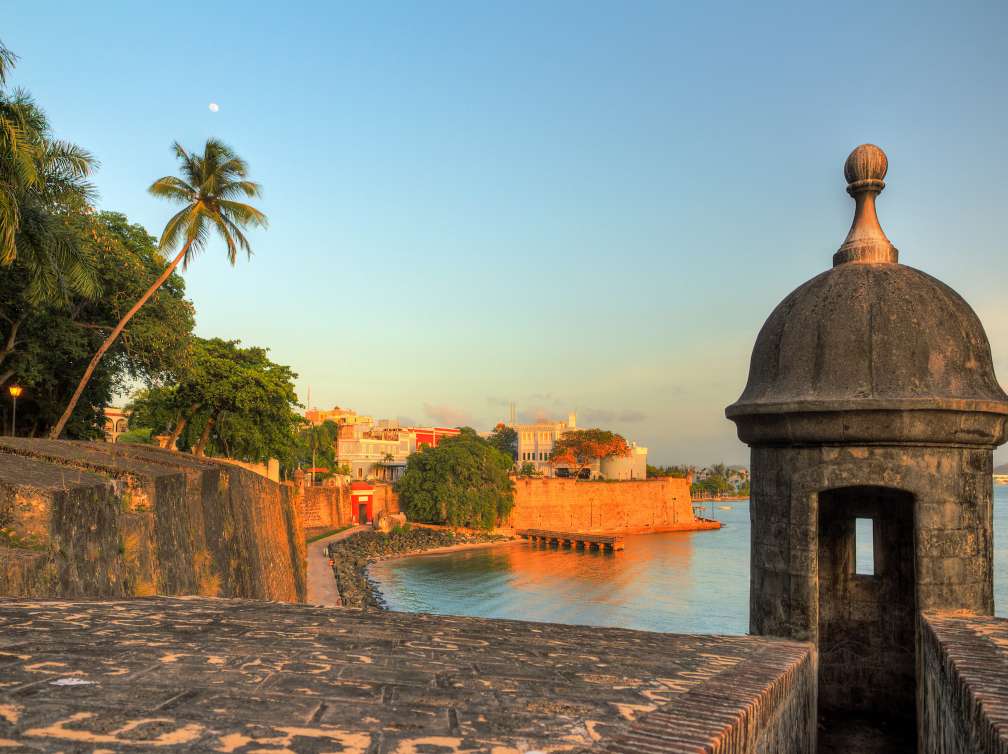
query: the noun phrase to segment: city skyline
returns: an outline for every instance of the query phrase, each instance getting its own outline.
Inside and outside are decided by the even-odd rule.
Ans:
[[[843,190],[842,159],[857,143],[876,142],[890,155],[888,187],[879,200],[880,221],[905,262],[947,282],[971,303],[986,326],[1000,379],[1008,373],[1008,327],[998,263],[1002,261],[1008,147],[1003,140],[1006,9],[994,3],[949,10],[915,5],[818,10],[815,17],[781,7],[726,6],[721,19],[696,9],[644,3],[611,8],[562,3],[540,6],[334,9],[310,4],[300,13],[244,8],[234,34],[214,42],[233,69],[223,77],[201,75],[202,39],[151,33],[174,25],[181,8],[12,6],[2,41],[21,57],[11,83],[27,88],[46,109],[57,134],[90,149],[103,164],[95,177],[102,208],[118,209],[157,234],[170,212],[145,192],[151,180],[172,170],[171,141],[194,145],[213,135],[238,148],[262,183],[271,229],[254,235],[255,258],[230,271],[216,242],[184,275],[198,312],[197,333],[271,348],[271,357],[299,372],[299,398],[320,407],[343,405],[422,423],[491,427],[514,401],[527,419],[578,411],[580,421],[613,429],[649,447],[653,463],[747,463],[748,453],[722,411],[743,389],[750,350],[767,311],[800,282],[827,268],[850,223],[852,203]],[[57,48],[40,19],[56,14],[77,30]],[[238,15],[225,2],[212,10],[231,22]]]

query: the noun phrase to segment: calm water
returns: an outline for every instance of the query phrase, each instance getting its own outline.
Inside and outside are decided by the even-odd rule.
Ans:
[[[748,628],[749,503],[725,503],[730,511],[708,506],[706,516],[719,518],[725,526],[718,531],[663,534],[627,537],[626,551],[615,555],[587,551],[555,550],[519,544],[376,563],[370,569],[391,609],[398,610],[580,624],[617,626],[669,632],[744,633]],[[994,510],[995,546],[995,597],[997,614],[1008,618],[1008,487],[996,487]]]

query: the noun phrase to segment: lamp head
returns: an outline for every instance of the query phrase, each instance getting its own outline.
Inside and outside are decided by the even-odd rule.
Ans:
[[[11,385],[8,389],[11,396],[15,399],[21,395],[23,391],[23,387],[16,385]]]

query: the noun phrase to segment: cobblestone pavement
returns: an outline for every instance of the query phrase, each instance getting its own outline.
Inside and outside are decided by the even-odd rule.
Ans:
[[[148,598],[129,601],[89,602],[35,602],[0,600],[0,751],[338,752],[428,754],[451,752],[577,751],[599,747],[642,750],[629,744],[637,724],[651,718],[650,728],[686,726],[676,740],[712,741],[728,726],[746,722],[744,707],[758,698],[779,700],[789,692],[779,681],[811,664],[808,645],[751,637],[680,636],[632,631],[207,598]],[[665,751],[700,751],[687,745]],[[676,723],[679,708],[689,717]]]

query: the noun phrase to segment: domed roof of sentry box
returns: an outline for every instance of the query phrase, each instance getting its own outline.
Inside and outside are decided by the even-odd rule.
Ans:
[[[726,409],[726,416],[737,423],[740,439],[751,444],[809,442],[930,442],[988,446],[1003,443],[1008,398],[995,377],[988,339],[976,314],[956,292],[928,274],[898,263],[898,253],[881,229],[875,211],[875,197],[883,190],[888,161],[883,151],[874,145],[860,145],[849,155],[844,170],[849,192],[856,202],[855,218],[847,238],[833,257],[834,267],[800,286],[777,306],[760,330],[752,355],[748,382],[739,400]]]

